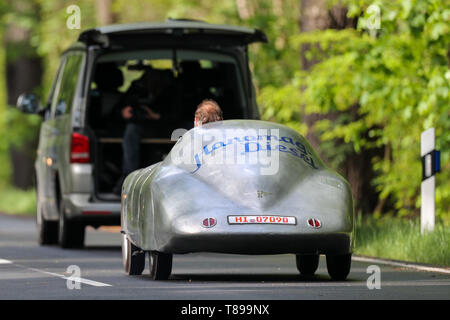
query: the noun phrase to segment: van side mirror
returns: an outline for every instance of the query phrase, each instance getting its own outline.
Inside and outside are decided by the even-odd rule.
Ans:
[[[40,102],[37,96],[33,94],[29,93],[22,93],[18,98],[16,106],[21,112],[31,114],[36,114],[42,109],[41,106]]]

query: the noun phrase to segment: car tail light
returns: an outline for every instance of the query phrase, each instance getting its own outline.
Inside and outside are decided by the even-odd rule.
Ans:
[[[73,133],[72,136],[71,141],[70,162],[73,163],[89,163],[90,161],[90,146],[89,139],[87,136],[77,133]]]
[[[204,219],[202,223],[203,227],[208,228],[214,227],[217,223],[217,220],[214,218],[207,218],[205,219]]]
[[[315,218],[310,218],[309,220],[308,218],[308,222],[307,220],[309,226],[316,229],[320,228],[322,225],[320,221],[321,220],[319,220]]]

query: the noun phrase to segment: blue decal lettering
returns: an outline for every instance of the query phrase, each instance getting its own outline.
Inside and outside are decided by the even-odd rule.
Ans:
[[[209,151],[208,148],[208,147],[206,144],[203,148],[205,154],[208,155],[214,150]]]
[[[298,147],[301,152],[306,154],[307,152],[306,148],[302,143],[298,142],[297,142],[294,144]]]
[[[278,141],[278,137],[273,135],[259,135],[257,136],[246,136],[242,138],[238,137],[228,138],[227,143],[223,142],[217,142],[213,144],[210,150],[208,149],[208,145],[204,145],[202,154],[209,155],[214,151],[232,144],[236,141],[240,143],[244,143],[244,152],[240,154],[254,152],[278,150],[281,152],[291,154],[291,155],[301,159],[311,167],[318,170],[311,153],[311,152],[306,149],[305,145],[298,141],[294,141],[291,137],[281,137]],[[271,145],[272,137],[276,141],[287,143],[297,147],[297,149],[288,147],[280,144],[273,146]],[[194,157],[197,168],[191,173],[194,173],[200,169],[202,165],[198,152]],[[267,141],[265,145],[257,142],[250,142],[248,141],[263,140],[265,137]]]
[[[281,137],[280,141],[281,141],[292,144],[293,146],[294,144],[293,139],[289,137]]]
[[[202,164],[201,164],[198,153],[196,154],[194,155],[196,156],[194,156],[197,167],[193,172],[190,173],[194,173],[199,170]]]
[[[315,169],[319,169],[315,166],[313,158],[308,156],[309,155],[301,154],[300,157],[302,159],[309,165],[313,168]]]
[[[274,150],[278,150],[277,149],[282,152],[285,152],[287,148],[286,147],[282,145],[278,145],[276,149]]]
[[[260,144],[258,143],[253,142],[249,142],[244,144],[245,148],[245,153],[252,152],[258,152],[260,149]],[[251,144],[254,145],[256,145],[256,150],[250,150],[250,146]]]
[[[274,140],[279,141],[278,137],[273,135],[266,135],[267,140],[270,141],[272,138],[273,136]]]
[[[299,157],[299,154],[296,152],[298,151],[293,148],[289,148],[289,149],[294,156]]]
[[[222,147],[225,147],[225,144],[222,142],[219,142],[215,143],[212,147],[211,152],[213,152],[213,151],[218,149]]]

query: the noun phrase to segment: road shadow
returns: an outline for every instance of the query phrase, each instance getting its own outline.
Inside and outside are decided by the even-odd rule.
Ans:
[[[91,251],[114,251],[121,252],[121,246],[115,246],[117,245],[110,246],[104,245],[93,245],[91,246],[85,246],[81,248],[78,248],[78,250]]]
[[[284,283],[289,282],[312,282],[316,283],[321,282],[357,282],[361,280],[349,279],[342,281],[333,281],[328,275],[318,274],[311,276],[305,276],[298,274],[247,274],[242,274],[172,274],[169,279],[172,281],[205,282],[260,282],[258,283],[269,282],[273,283],[276,282]],[[150,276],[147,277],[151,279]]]

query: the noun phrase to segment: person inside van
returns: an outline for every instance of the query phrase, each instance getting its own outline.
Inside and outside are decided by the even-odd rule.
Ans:
[[[91,121],[96,124],[98,128],[115,130],[116,124],[116,109],[120,106],[123,96],[121,92],[117,89],[123,84],[124,78],[120,69],[112,62],[98,64],[95,72],[94,81],[96,85],[95,89],[91,91],[91,101],[92,105],[95,105],[95,108],[91,108]]]
[[[140,168],[140,155],[141,147],[140,142],[142,137],[147,136],[156,136],[160,126],[156,123],[161,119],[161,114],[154,111],[157,99],[162,90],[162,85],[159,78],[158,72],[152,68],[148,68],[141,77],[133,82],[127,91],[121,104],[120,115],[125,124],[123,134],[122,151],[123,149],[122,173],[113,190],[113,193],[120,194],[123,181],[129,173]]]

